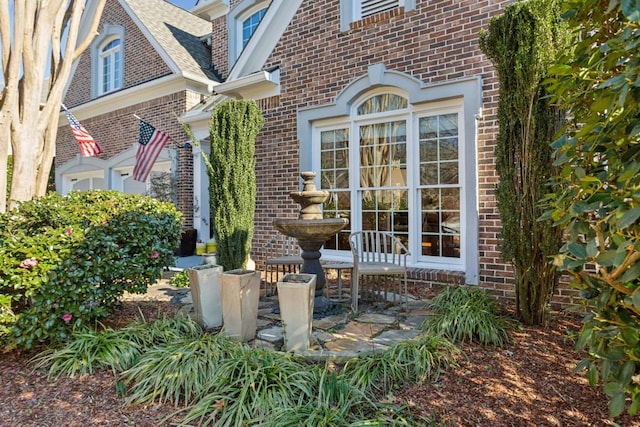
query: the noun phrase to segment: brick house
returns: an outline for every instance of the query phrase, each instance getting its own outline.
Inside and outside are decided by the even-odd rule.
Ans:
[[[72,190],[95,189],[116,189],[130,193],[159,194],[153,184],[159,180],[166,186],[163,197],[173,200],[185,216],[185,228],[192,228],[194,207],[197,202],[193,198],[193,156],[190,149],[183,148],[188,139],[177,119],[180,116],[210,95],[218,79],[211,65],[210,43],[211,23],[163,0],[108,0],[101,18],[99,34],[78,61],[64,99],[65,104],[104,150],[99,157],[82,158],[64,115],[60,116],[55,163],[57,190],[64,194]],[[171,139],[160,155],[146,183],[137,182],[131,177],[138,143],[138,120],[134,114],[170,135]]]
[[[193,202],[200,208],[188,213],[185,225],[195,227],[202,238],[209,238],[208,181],[200,150],[208,151],[208,123],[215,105],[229,98],[256,99],[266,119],[256,145],[258,195],[252,256],[260,269],[267,255],[265,245],[277,232],[271,223],[276,218],[296,218],[299,209],[288,194],[300,188],[299,172],[311,169],[318,173],[316,185],[331,192],[331,201],[324,205],[325,215],[347,217],[351,225],[323,247],[323,260],[351,260],[346,237],[351,230],[366,229],[388,230],[401,237],[410,249],[410,279],[419,282],[479,284],[501,297],[515,297],[511,267],[500,260],[499,245],[500,222],[493,191],[498,178],[493,164],[497,131],[498,78],[492,65],[478,47],[479,32],[513,0],[201,0],[189,11],[207,24],[212,42],[210,60],[221,79],[210,76],[213,94],[184,90],[182,119],[202,143],[189,153],[179,150],[179,160],[190,158],[193,170],[177,170],[185,185],[179,188],[181,210]],[[136,110],[141,117],[157,108],[158,124],[168,123],[169,100],[160,98],[156,104],[139,103],[115,110],[124,118]],[[83,106],[92,104],[88,87],[76,101],[79,119],[90,130],[111,125],[107,117],[83,115]],[[572,302],[573,292],[561,286],[554,300],[565,305]],[[107,153],[112,156],[132,145],[136,137],[129,137]],[[74,161],[70,153],[58,157],[58,167]],[[153,0],[119,0],[118,5],[148,2]],[[121,134],[136,133],[134,120]],[[89,76],[88,54],[84,64],[84,82]],[[74,142],[68,133],[67,152]],[[77,168],[87,159],[75,159]],[[144,42],[153,45],[148,36]]]

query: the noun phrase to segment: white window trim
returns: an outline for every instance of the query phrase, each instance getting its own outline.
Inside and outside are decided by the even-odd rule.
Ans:
[[[94,98],[108,94],[123,88],[125,83],[124,81],[125,77],[125,31],[124,27],[117,25],[106,24],[101,33],[93,42],[90,49],[91,57],[91,97]],[[102,58],[101,51],[103,46],[116,38],[120,39],[120,61],[119,70],[121,79],[120,86],[104,93],[102,90]]]
[[[466,149],[464,135],[459,135],[459,185],[461,189],[460,211],[465,214],[460,218],[461,237],[459,258],[447,257],[425,256],[421,255],[419,236],[421,214],[414,212],[419,212],[418,189],[419,172],[416,160],[408,161],[419,157],[419,144],[417,144],[419,131],[419,118],[452,113],[458,113],[458,127],[462,130],[464,112],[461,98],[416,105],[409,104],[407,108],[358,116],[356,109],[361,103],[372,96],[389,93],[399,95],[408,100],[408,95],[392,88],[378,88],[358,98],[352,105],[352,110],[349,116],[335,120],[325,120],[313,125],[313,153],[320,153],[320,132],[341,129],[349,129],[349,184],[351,196],[351,222],[348,227],[353,230],[362,230],[361,217],[358,196],[360,185],[356,165],[360,164],[359,153],[358,128],[364,125],[396,120],[406,121],[407,155],[407,189],[409,193],[409,216],[412,241],[410,249],[411,255],[407,261],[409,265],[422,268],[444,269],[454,271],[464,271],[465,261],[467,254],[467,220],[466,191],[474,191],[474,187],[468,188],[469,182],[464,166]],[[323,256],[347,261],[350,255],[344,251],[332,250],[323,250]],[[312,170],[317,171],[321,170],[320,155],[313,156]],[[319,189],[322,184],[318,182]]]
[[[115,75],[122,72],[122,40],[116,36],[113,36],[102,43],[99,50],[99,64],[98,69],[99,73],[98,77],[99,85],[99,94],[102,95],[118,90],[122,85],[122,76],[120,73],[120,81],[117,86],[115,80]],[[104,81],[105,77],[104,68],[104,63],[106,59],[109,63],[109,65],[113,68],[107,77],[108,79],[107,89],[104,88]],[[104,50],[108,44],[116,40],[120,42],[116,48],[112,48],[106,51]],[[115,58],[116,52],[120,53],[120,65],[115,65]]]
[[[358,22],[361,18],[361,0],[340,0],[340,32],[349,31],[351,22]],[[416,9],[416,0],[399,0],[399,7],[404,7],[405,11],[413,10]]]
[[[250,17],[255,13],[262,9],[269,7],[269,0],[243,0],[234,7],[227,15],[227,23],[229,50],[228,57],[229,55],[229,68],[233,65],[243,51],[244,47],[242,44],[242,28],[244,20]]]
[[[346,124],[351,127],[351,108],[364,96],[371,96],[373,88],[385,86],[389,88],[394,87],[406,93],[409,103],[421,113],[434,107],[443,108],[450,102],[457,102],[464,113],[460,118],[459,137],[464,139],[464,144],[461,148],[460,169],[465,171],[464,180],[460,182],[465,190],[460,207],[466,211],[460,225],[464,228],[464,236],[464,256],[460,270],[464,271],[466,284],[477,284],[479,280],[479,254],[477,158],[477,126],[476,119],[480,116],[482,108],[482,82],[480,76],[430,84],[425,84],[407,74],[392,70],[387,70],[383,63],[371,65],[365,75],[356,78],[340,92],[332,103],[299,109],[297,119],[298,139],[300,143],[300,170],[319,170],[319,161],[315,152],[314,141],[318,141],[319,132],[322,127],[331,128],[342,128]],[[419,268],[428,268],[428,262],[416,260],[415,255],[409,266]],[[433,264],[433,268],[454,270],[453,266],[443,263]],[[341,256],[345,261],[349,258],[346,254]],[[412,182],[410,188],[417,188]]]

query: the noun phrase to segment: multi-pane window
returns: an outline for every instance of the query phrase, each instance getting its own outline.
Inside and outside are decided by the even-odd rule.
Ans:
[[[103,45],[100,50],[99,76],[100,84],[100,93],[102,94],[107,93],[120,88],[122,84],[122,54],[121,39],[115,38]]]
[[[446,114],[419,118],[420,176],[419,186],[421,213],[421,254],[425,256],[431,256],[460,258],[460,195],[459,163],[458,114]]]
[[[462,235],[461,224],[463,188],[460,167],[461,162],[459,124],[461,115],[458,109],[449,105],[444,111],[433,105],[415,106],[409,104],[406,97],[391,93],[372,95],[354,107],[353,113],[347,121],[322,127],[318,133],[320,157],[320,186],[331,193],[331,198],[324,206],[324,217],[347,217],[350,222],[349,229],[326,242],[325,249],[343,251],[350,250],[345,234],[352,230],[370,230],[387,231],[400,238],[411,251],[414,262],[460,264],[462,256],[461,241]]]
[[[349,132],[347,128],[322,131],[320,135],[320,146],[321,168],[320,173],[321,187],[330,192],[330,198],[324,205],[323,214],[325,218],[347,218],[351,223],[351,208],[349,182]],[[325,244],[325,248],[329,249],[348,250],[348,235],[351,227],[349,225],[338,234],[328,240]]]
[[[245,47],[248,42],[255,31],[266,12],[266,7],[254,13],[242,22],[242,47]]]

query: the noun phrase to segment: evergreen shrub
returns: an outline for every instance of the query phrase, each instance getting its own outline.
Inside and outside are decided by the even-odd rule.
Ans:
[[[180,239],[182,216],[174,205],[142,196],[126,194],[114,191],[71,192],[67,197],[52,193],[42,198],[23,203],[0,217],[0,340],[19,347],[29,348],[41,342],[66,340],[74,328],[93,320],[107,316],[119,302],[118,298],[125,292],[142,293],[161,276],[162,268],[173,263],[173,253]]]

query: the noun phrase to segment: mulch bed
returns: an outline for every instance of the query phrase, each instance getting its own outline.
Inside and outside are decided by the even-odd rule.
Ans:
[[[571,372],[582,355],[575,353],[573,336],[580,328],[580,319],[574,314],[554,313],[554,319],[548,327],[519,327],[513,334],[513,342],[504,348],[483,347],[475,343],[461,345],[465,354],[458,366],[443,374],[436,383],[409,386],[396,392],[392,399],[411,405],[417,413],[440,420],[434,425],[461,426],[563,426],[615,426],[607,411],[607,398],[600,388],[591,388],[583,376]],[[125,406],[116,392],[114,375],[109,372],[100,372],[76,378],[62,378],[56,381],[48,380],[45,373],[32,370],[28,362],[36,353],[11,352],[0,355],[0,426],[96,426],[109,425],[154,426],[175,424],[181,417],[169,417],[177,408],[160,404]],[[120,310],[103,323],[116,328],[142,315],[148,320],[174,315],[179,307],[169,302],[151,301],[126,301]],[[640,427],[640,418],[626,415],[615,419],[619,426]],[[432,295],[434,290],[424,290]]]

